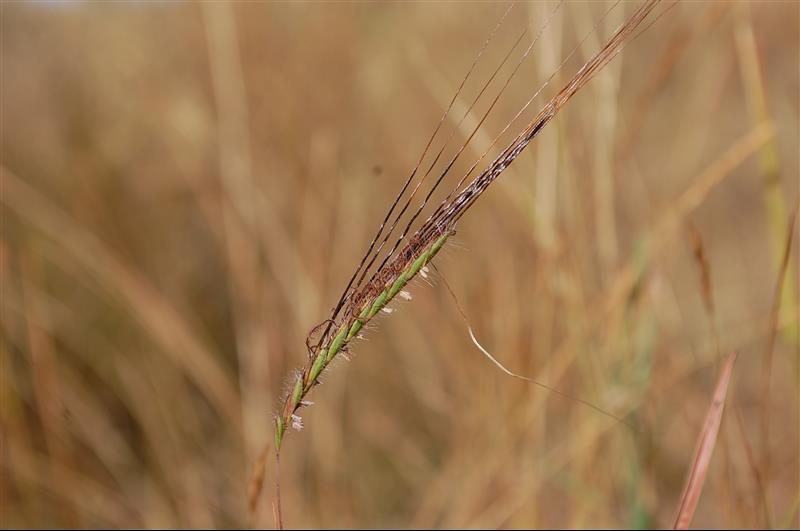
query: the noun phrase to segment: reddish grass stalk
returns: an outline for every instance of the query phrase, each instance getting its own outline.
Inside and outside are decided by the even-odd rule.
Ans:
[[[693,462],[687,478],[687,482],[681,498],[674,529],[687,529],[691,523],[701,495],[720,427],[727,393],[737,355],[736,352],[730,352],[720,374],[711,404],[708,409],[702,429],[699,436]]]

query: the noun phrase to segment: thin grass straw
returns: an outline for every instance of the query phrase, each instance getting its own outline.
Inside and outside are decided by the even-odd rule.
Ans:
[[[440,271],[439,275],[454,302],[459,313],[467,328],[471,340],[478,350],[497,367],[504,373],[509,376],[535,385],[565,398],[582,404],[620,423],[625,425],[632,430],[635,430],[634,426],[629,423],[624,419],[583,399],[571,395],[556,388],[540,382],[532,378],[521,375],[508,369],[479,342],[475,334],[467,316],[455,293]],[[438,273],[438,268],[434,267]]]

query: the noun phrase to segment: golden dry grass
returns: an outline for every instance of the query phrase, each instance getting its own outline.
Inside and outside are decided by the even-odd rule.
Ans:
[[[251,469],[272,436],[272,420],[292,369],[304,362],[306,333],[331,307],[481,43],[505,8],[503,3],[372,3],[2,3],[2,12],[2,239],[0,245],[2,299],[0,507],[3,527],[247,526]],[[761,369],[769,347],[772,308],[788,222],[798,191],[800,10],[792,3],[685,2],[674,7],[582,91],[463,219],[458,234],[436,259],[482,343],[509,368],[627,417],[634,431],[576,402],[507,377],[476,350],[446,289],[417,283],[413,302],[400,305],[315,392],[301,432],[281,452],[281,484],[286,525],[321,527],[664,527],[672,524],[721,361],[718,350],[739,352],[720,435],[693,525],[759,527],[797,527],[800,501],[800,365],[797,232],[784,286],[766,404]],[[603,4],[567,3],[467,153],[469,164],[602,14]],[[536,30],[553,4],[523,4],[456,106],[458,118],[512,38],[530,20]],[[564,80],[603,38],[589,38],[558,78]],[[265,491],[254,524],[270,527],[272,519]],[[707,273],[699,272],[690,225],[700,237]],[[623,15],[616,11],[599,30],[605,37]],[[769,437],[761,437],[763,408],[769,409]],[[275,474],[271,461],[264,477],[269,492]]]

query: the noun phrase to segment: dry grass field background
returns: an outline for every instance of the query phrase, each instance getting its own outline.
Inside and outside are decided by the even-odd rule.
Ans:
[[[506,9],[506,3],[6,2],[1,3],[2,221],[0,252],[2,283],[0,518],[3,527],[196,527],[271,526],[272,460],[255,517],[248,514],[248,487],[255,460],[272,439],[273,419],[294,370],[306,360],[305,335],[327,315],[481,45]],[[724,352],[739,352],[722,427],[694,526],[798,528],[800,497],[800,364],[797,232],[775,315],[781,259],[799,189],[800,9],[794,2],[683,2],[671,8],[579,93],[473,208],[436,261],[439,273],[413,286],[414,299],[378,320],[348,362],[339,360],[313,395],[302,433],[290,432],[280,452],[283,511],[288,527],[671,527]],[[637,4],[624,2],[602,20],[609,3],[566,2],[453,171],[459,176],[599,20],[597,31],[584,41],[531,110],[559,88]],[[518,4],[480,63],[446,125],[452,128],[524,25],[538,33],[555,3]],[[481,343],[509,368],[626,418],[630,428],[582,404],[504,375],[477,350],[439,274],[451,285]],[[462,142],[488,103],[481,101],[456,135]]]

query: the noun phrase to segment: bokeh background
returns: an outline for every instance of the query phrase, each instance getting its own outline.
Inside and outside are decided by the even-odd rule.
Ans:
[[[255,515],[247,507],[254,464],[272,438],[272,419],[294,368],[304,363],[306,333],[325,318],[479,48],[507,8],[507,3],[8,2],[1,6],[2,89],[2,299],[0,507],[3,527],[270,527],[275,467],[270,455]],[[670,527],[724,352],[739,352],[723,425],[694,524],[717,527],[797,527],[800,498],[797,234],[780,297],[776,296],[789,219],[797,201],[800,8],[794,2],[682,2],[670,9],[573,100],[462,220],[457,235],[436,261],[440,272],[413,287],[414,300],[376,322],[349,362],[339,362],[314,392],[302,433],[289,432],[280,458],[285,524],[300,527]],[[568,2],[556,12],[527,61],[453,169],[455,179],[490,146],[493,138],[572,50],[576,50],[525,115],[530,117],[637,5],[623,2],[603,18],[611,3]],[[452,130],[521,29],[537,34],[557,4],[524,1],[514,8],[457,100],[443,132]],[[508,367],[626,418],[632,429],[580,403],[504,375],[475,348],[440,275],[448,279],[480,341]],[[489,105],[485,96],[459,126],[448,154],[464,140]]]

